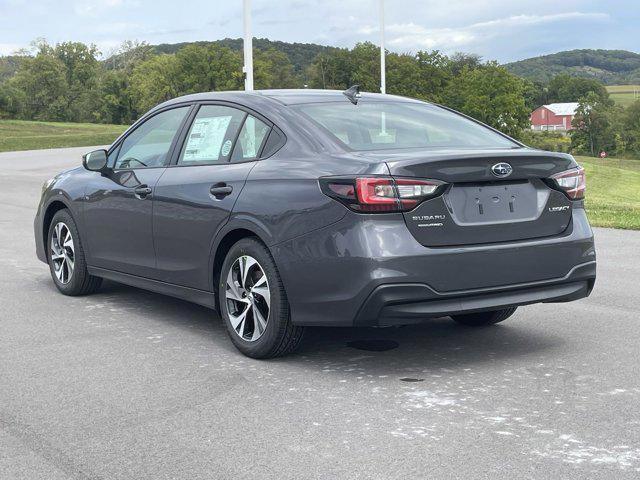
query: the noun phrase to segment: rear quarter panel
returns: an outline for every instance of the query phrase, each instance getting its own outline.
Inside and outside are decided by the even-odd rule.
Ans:
[[[348,210],[343,205],[323,194],[319,187],[318,179],[324,176],[366,174],[388,174],[385,163],[373,163],[300,148],[288,144],[273,156],[258,163],[249,176],[242,192],[235,206],[231,221],[256,224],[266,236],[265,241],[271,246],[337,222],[343,218]]]

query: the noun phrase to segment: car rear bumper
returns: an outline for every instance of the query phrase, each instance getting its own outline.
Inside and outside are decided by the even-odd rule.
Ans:
[[[401,214],[365,215],[349,213],[337,223],[270,247],[284,283],[291,308],[292,320],[296,325],[337,326],[409,324],[424,318],[544,302],[569,301],[588,296],[595,281],[595,250],[592,233],[583,208],[574,208],[569,228],[561,235],[523,241],[455,247],[426,247],[417,242],[407,228]]]
[[[425,284],[388,284],[377,287],[365,301],[354,322],[356,326],[382,326],[399,325],[417,322],[423,319],[457,314],[493,310],[542,302],[549,303],[566,302],[588,297],[595,283],[596,265],[594,261],[575,267],[565,278],[522,285],[515,285],[499,289],[495,288],[456,292],[440,293]]]

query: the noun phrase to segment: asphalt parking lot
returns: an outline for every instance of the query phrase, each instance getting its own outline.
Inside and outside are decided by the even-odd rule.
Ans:
[[[46,266],[35,258],[32,223],[42,183],[61,169],[79,164],[84,148],[0,154],[0,479],[179,479],[230,478],[264,479],[349,478],[639,478],[640,470],[640,232],[596,229],[599,269],[595,291],[590,298],[574,303],[525,307],[503,325],[472,331],[443,318],[401,329],[310,329],[298,355],[263,362],[245,358],[233,348],[216,313],[189,303],[108,282],[96,296],[70,298],[57,294]],[[357,340],[388,340],[398,347],[383,351],[358,350]]]

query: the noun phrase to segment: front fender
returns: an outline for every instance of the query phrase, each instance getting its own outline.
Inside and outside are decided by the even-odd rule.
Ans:
[[[55,212],[63,208],[67,208],[71,213],[79,229],[82,230],[83,219],[82,216],[82,205],[86,187],[85,182],[77,181],[78,175],[82,175],[83,171],[77,168],[60,173],[46,182],[43,186],[40,200],[34,220],[34,229],[36,252],[37,258],[46,263],[47,259],[45,245],[46,241],[47,227]]]

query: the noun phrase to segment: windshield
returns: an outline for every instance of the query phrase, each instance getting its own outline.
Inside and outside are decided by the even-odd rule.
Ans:
[[[380,102],[352,104],[347,102],[332,102],[316,104],[305,104],[294,107],[325,128],[329,133],[351,149],[359,151],[412,148],[518,148],[516,143],[484,126],[438,106],[426,104]]]

